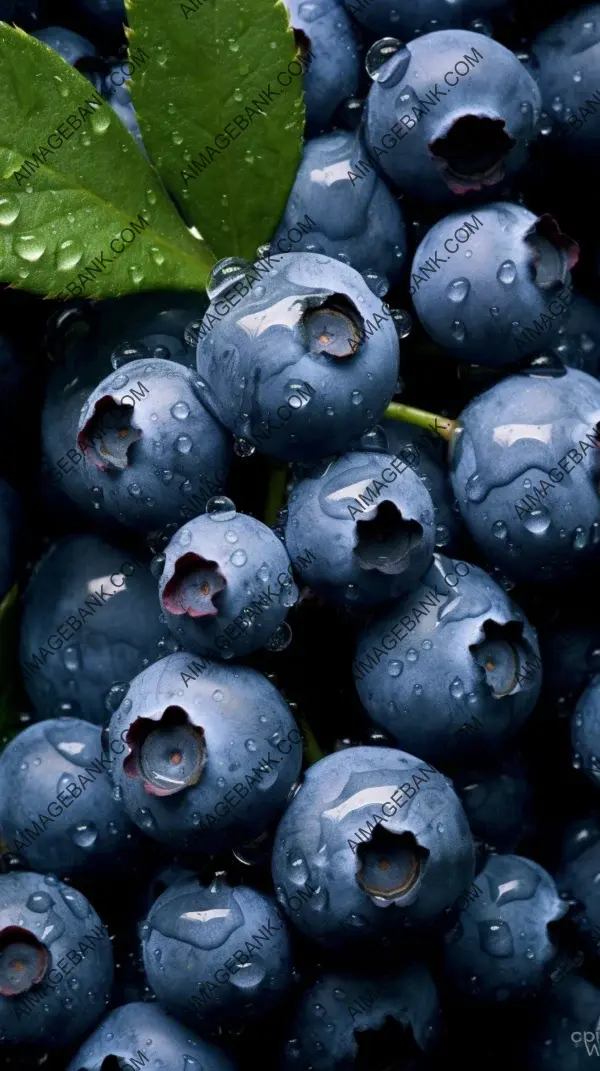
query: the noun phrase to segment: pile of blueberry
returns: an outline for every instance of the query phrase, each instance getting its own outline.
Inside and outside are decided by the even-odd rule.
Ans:
[[[214,264],[205,294],[168,290],[54,304],[5,286],[0,293],[0,1064],[21,1071],[235,1071],[441,1071],[452,1064],[469,1071],[582,1071],[600,1056],[600,632],[596,581],[600,573],[600,215],[600,4],[573,10],[560,0],[540,8],[531,0],[285,0],[299,48],[312,59],[303,76],[307,128],[303,155],[282,220],[250,263],[233,256]],[[88,78],[146,150],[122,71],[126,52],[122,0],[0,0],[0,17],[35,36]]]

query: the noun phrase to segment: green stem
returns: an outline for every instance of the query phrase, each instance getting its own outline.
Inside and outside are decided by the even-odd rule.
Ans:
[[[385,412],[384,417],[395,420],[404,421],[413,425],[435,432],[448,442],[450,441],[458,422],[426,411],[392,401]]]
[[[273,526],[275,524],[279,511],[284,503],[287,479],[287,466],[274,464],[271,468],[267,492],[264,523],[269,526]]]
[[[303,753],[306,765],[309,766],[315,763],[324,757],[325,753],[321,748],[309,724],[303,716],[296,714],[296,719],[299,725],[303,735]]]

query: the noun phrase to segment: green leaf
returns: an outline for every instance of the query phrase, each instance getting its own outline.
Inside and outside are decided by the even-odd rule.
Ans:
[[[296,46],[283,3],[270,0],[127,0],[130,54],[135,59],[140,46],[146,57],[134,70],[130,87],[144,142],[164,182],[186,219],[193,223],[219,258],[234,254],[254,261],[257,247],[270,239],[283,213],[300,162],[304,121],[301,66],[297,61],[288,74],[288,64],[296,59]]]
[[[90,83],[45,45],[21,31],[0,22],[0,279],[39,294],[100,298],[159,288],[202,289],[214,257],[204,244],[190,234],[167,196],[157,175],[111,108],[96,94]],[[118,237],[128,226],[136,238]],[[140,233],[131,230],[130,221],[137,221]]]

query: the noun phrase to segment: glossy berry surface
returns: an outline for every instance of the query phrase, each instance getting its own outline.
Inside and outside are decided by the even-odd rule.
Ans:
[[[330,601],[350,603],[379,603],[397,597],[413,588],[430,564],[434,548],[434,517],[432,500],[423,483],[402,458],[374,452],[344,454],[296,484],[290,493],[285,531],[285,542],[291,561],[311,561],[300,569],[303,582]]]
[[[149,837],[190,850],[210,852],[241,844],[262,834],[281,814],[299,771],[301,759],[301,736],[285,701],[271,683],[254,669],[208,662],[187,653],[171,654],[134,678],[121,705],[111,719],[109,734],[110,747],[123,740],[127,749],[123,758],[113,763],[111,775],[126,812]]]
[[[291,253],[269,257],[250,286],[248,272],[215,296],[200,328],[197,355],[200,397],[228,430],[273,457],[292,460],[315,460],[343,450],[381,416],[394,391],[398,374],[399,344],[394,322],[360,274],[350,267],[329,257],[307,253]]]
[[[402,945],[410,932],[435,925],[473,878],[473,844],[464,811],[448,780],[432,766],[404,752],[390,748],[357,747],[327,756],[308,770],[299,792],[294,796],[277,829],[271,869],[279,903],[295,926],[310,938],[342,952],[353,947]],[[296,893],[309,882],[314,892],[303,900]]]
[[[207,654],[216,659],[244,656],[264,646],[283,624],[289,609],[298,599],[298,590],[292,579],[292,568],[284,546],[271,529],[258,520],[232,510],[216,509],[191,521],[177,532],[165,549],[165,562],[159,584],[161,606],[168,625],[178,643],[187,650]]]
[[[292,951],[286,923],[273,898],[246,886],[232,887],[217,877],[208,888],[195,881],[178,883],[163,893],[154,904],[142,929],[143,959],[148,980],[161,1004],[180,1019],[200,1031],[203,1026],[247,1021],[266,1012],[283,1001],[292,983]]]
[[[434,762],[463,763],[495,754],[513,738],[533,709],[541,687],[541,662],[536,634],[520,609],[481,568],[438,555],[419,586],[362,632],[354,660],[354,681],[363,706],[375,723],[393,737],[397,745]]]

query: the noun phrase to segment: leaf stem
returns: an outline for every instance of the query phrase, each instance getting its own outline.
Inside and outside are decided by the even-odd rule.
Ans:
[[[448,442],[452,439],[452,435],[458,425],[458,421],[436,415],[427,411],[392,401],[385,411],[384,418],[402,421],[435,432]]]

